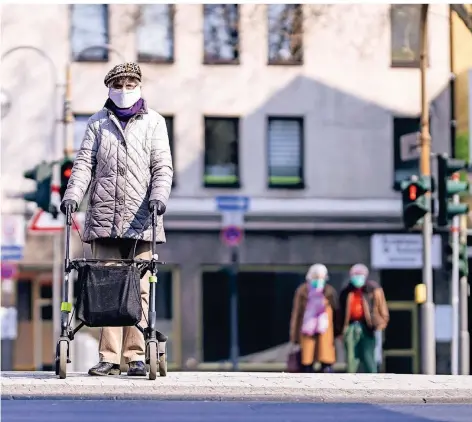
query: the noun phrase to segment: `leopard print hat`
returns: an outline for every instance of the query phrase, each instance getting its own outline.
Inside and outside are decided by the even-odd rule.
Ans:
[[[127,77],[131,77],[135,78],[141,82],[142,73],[140,68],[138,64],[131,62],[120,64],[114,67],[108,72],[104,80],[104,84],[108,87],[110,83],[114,80],[118,78]]]

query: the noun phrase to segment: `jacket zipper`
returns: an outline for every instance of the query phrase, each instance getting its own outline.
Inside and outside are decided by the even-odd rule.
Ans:
[[[127,151],[127,145],[128,141],[126,136],[127,130],[132,122],[135,120],[137,116],[142,114],[143,113],[138,113],[129,120],[124,130],[122,128],[120,123],[117,119],[113,113],[110,113],[110,118],[121,132],[123,136],[125,143],[125,147]],[[125,185],[124,194],[123,209],[126,209],[126,186],[127,180],[126,175],[125,177]],[[124,230],[123,225],[124,227],[124,214],[123,216],[121,230],[121,234],[123,235]],[[128,154],[126,153],[125,175],[127,174],[127,164]]]

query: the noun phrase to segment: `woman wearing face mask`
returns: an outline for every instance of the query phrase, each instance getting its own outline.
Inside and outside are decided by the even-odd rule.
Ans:
[[[340,294],[340,311],[338,320],[340,324],[337,328],[337,333],[343,334],[347,364],[347,373],[356,373],[361,362],[366,373],[377,373],[377,366],[375,356],[375,348],[376,344],[375,331],[385,329],[389,320],[389,314],[383,290],[379,284],[374,281],[367,279],[369,272],[368,268],[362,264],[356,264],[349,270],[350,281],[342,290]]]
[[[102,109],[92,116],[89,120],[80,149],[75,158],[71,176],[61,206],[63,214],[68,207],[75,213],[89,187],[90,193],[83,237],[84,242],[91,243],[93,257],[100,259],[150,259],[152,234],[150,214],[155,210],[158,214],[157,229],[157,243],[166,243],[162,216],[165,212],[172,185],[173,169],[166,124],[162,116],[148,107],[141,95],[141,69],[136,63],[126,63],[115,66],[106,76],[103,83],[109,90],[109,96]],[[120,363],[122,355],[129,366],[128,376],[146,376],[144,335],[135,327],[106,327],[101,329],[99,345],[99,362],[88,371],[91,376],[120,375]],[[141,279],[141,294],[143,309],[142,327],[148,326],[145,319],[148,312],[148,274]]]
[[[300,346],[302,371],[308,373],[313,372],[313,363],[320,362],[322,372],[332,372],[332,366],[335,361],[334,332],[334,320],[337,310],[337,296],[333,287],[326,283],[328,271],[325,265],[315,264],[308,269],[305,283],[298,287],[294,296],[290,327],[290,342]]]

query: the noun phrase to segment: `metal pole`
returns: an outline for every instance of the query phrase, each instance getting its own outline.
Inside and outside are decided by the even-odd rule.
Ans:
[[[431,211],[424,216],[423,223],[423,282],[426,287],[427,298],[421,309],[421,319],[422,325],[421,334],[422,372],[425,374],[436,374],[435,314],[433,298],[433,273],[431,257],[432,231],[432,222]],[[421,21],[420,25],[421,43],[420,70],[421,92],[421,144],[420,167],[421,175],[431,177],[430,159],[431,151],[431,137],[429,131],[429,105],[428,101],[426,80],[428,43],[427,38],[428,27],[427,23],[428,9],[428,5],[421,5]],[[426,197],[431,210],[431,197],[429,193]]]
[[[451,359],[451,375],[458,375],[459,357],[459,229],[460,231],[459,222],[459,216],[454,216],[452,222],[451,230],[452,244],[452,268],[451,291],[452,323]],[[453,195],[453,203],[457,204],[460,202],[459,195]],[[452,177],[453,180],[459,180],[459,174],[455,173]]]
[[[230,283],[230,337],[231,335],[230,344],[230,351],[233,371],[238,371],[239,350],[238,329],[238,301],[237,280],[239,257],[239,252],[238,247],[233,247],[231,250],[231,260]]]
[[[468,327],[468,306],[469,292],[468,277],[465,276],[460,279],[459,285],[460,293],[459,309],[460,307],[460,337],[459,370],[461,375],[470,375],[470,337]],[[461,219],[461,224],[460,243],[467,246],[467,216],[463,215]]]

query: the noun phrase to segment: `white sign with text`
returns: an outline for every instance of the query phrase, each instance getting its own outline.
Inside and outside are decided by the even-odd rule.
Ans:
[[[371,267],[377,269],[421,269],[423,265],[422,253],[423,249],[422,238],[421,234],[375,234],[371,236]],[[432,240],[431,251],[432,264],[433,268],[441,268],[442,264],[441,243],[441,237],[438,235],[434,235]]]

